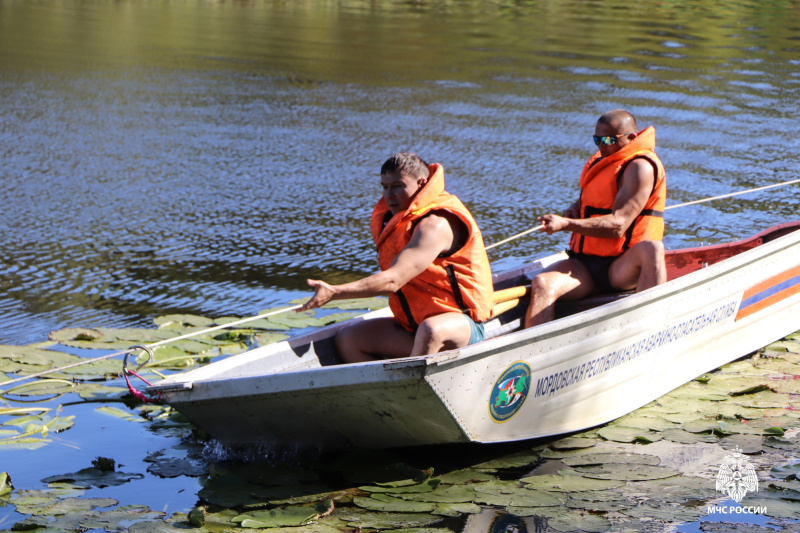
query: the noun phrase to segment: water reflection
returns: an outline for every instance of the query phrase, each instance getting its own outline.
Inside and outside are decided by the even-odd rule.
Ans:
[[[5,201],[0,229],[0,343],[34,343],[61,326],[146,325],[154,316],[171,312],[245,316],[304,294],[306,276],[345,281],[376,270],[367,219],[378,194],[378,167],[387,155],[408,148],[445,165],[449,190],[466,202],[491,243],[531,226],[537,214],[562,208],[575,198],[580,167],[593,149],[590,137],[596,116],[612,107],[626,107],[657,130],[659,153],[668,171],[671,204],[791,179],[795,171],[798,78],[797,42],[798,12],[792,2],[643,2],[625,6],[603,1],[541,1],[531,2],[343,2],[86,3],[0,4],[0,140]],[[796,217],[798,202],[795,187],[669,212],[666,243],[671,248],[730,240]],[[567,240],[535,236],[492,252],[498,268],[565,246]]]
[[[548,526],[547,519],[539,516],[519,517],[505,512],[492,509],[485,509],[479,514],[469,515],[465,523],[462,533],[543,533],[548,530]]]

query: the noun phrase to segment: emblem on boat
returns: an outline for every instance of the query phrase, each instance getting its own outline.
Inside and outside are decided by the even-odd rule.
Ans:
[[[492,418],[495,422],[505,422],[516,414],[522,406],[530,390],[531,378],[531,368],[526,362],[518,361],[506,368],[494,384],[489,398],[489,411]]]
[[[716,489],[726,494],[738,504],[748,492],[758,491],[758,480],[753,465],[749,463],[746,457],[742,454],[740,449],[737,446],[730,455],[726,456],[720,468],[717,476]]]

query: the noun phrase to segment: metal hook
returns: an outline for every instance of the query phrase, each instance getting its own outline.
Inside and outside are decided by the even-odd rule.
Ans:
[[[135,370],[136,373],[143,367],[149,363],[153,361],[154,356],[152,350],[148,347],[144,345],[134,345],[128,348],[128,352],[125,354],[123,362],[123,373],[128,374],[132,372],[127,369],[129,357],[134,350],[140,349],[144,351],[148,354],[148,360],[139,365]]]

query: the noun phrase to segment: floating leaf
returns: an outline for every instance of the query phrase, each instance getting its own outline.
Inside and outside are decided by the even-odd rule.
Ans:
[[[743,507],[757,507],[765,509],[763,514],[769,516],[796,520],[800,519],[800,502],[764,497],[760,491],[756,493],[748,493],[740,504]]]
[[[753,454],[761,452],[763,448],[762,441],[762,437],[759,435],[746,435],[738,434],[723,438],[719,441],[719,445],[728,450],[733,450],[738,447],[743,454]]]
[[[476,495],[472,485],[463,485],[441,486],[432,491],[423,493],[408,493],[398,494],[398,496],[408,500],[438,503],[467,503],[475,501]]]
[[[97,408],[96,411],[106,414],[110,415],[127,420],[137,422],[145,422],[142,418],[134,415],[129,412],[114,407],[108,406],[102,406],[104,407]]]
[[[612,463],[595,466],[583,466],[574,468],[583,476],[594,479],[608,480],[635,481],[661,479],[674,476],[679,474],[679,472],[671,468],[660,466],[644,464],[634,464]]]
[[[547,525],[554,530],[561,532],[565,532],[580,531],[588,533],[602,533],[610,530],[612,525],[610,521],[604,517],[593,515],[588,513],[580,514],[569,513],[563,516],[559,516],[549,519]]]
[[[481,470],[491,470],[512,468],[526,466],[538,460],[539,454],[535,452],[525,451],[473,465],[473,468]]]
[[[770,475],[778,479],[785,479],[791,476],[797,477],[798,474],[800,474],[800,463],[791,464],[782,466],[774,467],[770,470]]]
[[[710,433],[718,429],[718,424],[716,420],[706,419],[699,419],[682,424],[682,429],[690,433]]]
[[[397,494],[406,493],[421,493],[433,491],[439,484],[441,480],[438,478],[434,478],[426,480],[422,483],[414,485],[408,485],[397,487],[384,487],[368,486],[358,487],[362,490],[375,493],[380,492]]]
[[[371,498],[357,497],[353,499],[353,503],[362,508],[373,511],[395,512],[416,513],[428,513],[433,511],[437,508],[435,503],[410,501],[399,498],[390,497],[384,494],[374,494]]]
[[[684,444],[709,443],[714,443],[718,441],[717,435],[697,433],[691,433],[681,429],[670,429],[662,432],[662,435],[664,439],[669,441]]]
[[[718,428],[725,434],[754,434],[761,435],[762,431],[758,428],[754,428],[734,419],[730,419],[726,420],[718,420]]]
[[[689,522],[698,521],[704,513],[697,509],[676,504],[668,504],[657,506],[645,503],[639,506],[621,510],[622,513],[632,517],[654,519],[672,522]]]
[[[657,441],[662,439],[660,434],[656,432],[637,428],[632,428],[620,426],[607,426],[598,430],[598,435],[603,438],[610,441],[627,443],[636,442],[648,443]]]
[[[243,528],[269,528],[285,526],[299,526],[318,517],[320,513],[319,509],[315,507],[305,506],[299,506],[263,511],[256,511],[242,514],[233,518],[232,522]]]
[[[7,472],[0,472],[0,497],[6,496],[12,492],[14,488],[9,475]]]
[[[476,493],[475,502],[490,505],[522,507],[540,507],[559,506],[564,504],[566,500],[561,494],[554,494],[525,487],[517,487],[515,482],[490,491],[484,483],[475,487]]]
[[[604,479],[591,479],[576,475],[542,475],[522,478],[521,481],[531,488],[537,489],[550,492],[575,492],[605,490],[620,487],[626,485],[623,481]]]
[[[135,479],[144,479],[143,474],[117,472],[112,470],[110,471],[94,467],[86,468],[74,473],[52,476],[42,479],[42,483],[65,483],[76,487],[87,488],[95,487],[101,488],[121,485]]]
[[[574,493],[570,495],[570,499],[565,506],[570,508],[581,509],[597,512],[601,512],[616,511],[620,509],[629,508],[638,505],[637,500],[625,496],[615,491],[594,491]]]
[[[588,465],[625,464],[659,465],[661,459],[655,455],[633,453],[617,452],[605,453],[599,452],[561,459],[563,463],[569,466]]]
[[[481,507],[473,503],[437,503],[433,512],[433,514],[447,516],[458,516],[462,514],[480,514],[483,510]]]
[[[154,319],[154,323],[158,326],[162,326],[171,323],[178,324],[184,326],[208,327],[214,324],[213,320],[209,318],[195,315],[185,314],[175,314],[171,315],[167,315],[158,317]]]
[[[549,447],[554,450],[569,450],[590,448],[596,445],[598,441],[596,439],[588,438],[583,438],[569,437],[550,443]]]
[[[97,508],[116,506],[120,502],[111,498],[84,498],[68,497],[70,498],[56,499],[52,500],[45,505],[35,507],[20,511],[20,507],[16,500],[11,502],[17,506],[17,510],[26,514],[50,516],[73,514],[84,512]]]
[[[792,441],[780,438],[774,437],[769,437],[763,440],[763,445],[773,448],[782,450],[793,451],[797,449],[797,443]]]
[[[95,329],[79,328],[67,328],[50,332],[49,339],[56,342],[69,341],[93,341],[103,338],[103,333]]]
[[[633,414],[627,415],[611,423],[616,426],[621,426],[649,430],[660,431],[666,429],[675,428],[676,424],[669,421],[661,417],[642,416],[635,413]]]
[[[451,472],[439,476],[442,484],[462,485],[462,484],[478,482],[489,481],[496,479],[494,476],[488,473],[470,469],[464,469]]]
[[[337,512],[339,518],[349,523],[349,527],[359,527],[363,529],[369,528],[378,529],[391,529],[426,526],[440,521],[441,517],[425,514],[384,513],[353,509],[341,509]]]

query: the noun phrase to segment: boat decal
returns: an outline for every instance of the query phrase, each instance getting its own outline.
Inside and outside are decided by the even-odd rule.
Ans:
[[[489,405],[490,416],[496,422],[501,423],[507,421],[517,413],[525,401],[530,390],[531,380],[531,368],[525,361],[517,361],[505,369],[495,383],[490,394]]]
[[[753,314],[800,292],[800,267],[796,267],[780,274],[772,277],[746,290],[743,295],[741,304],[735,320],[739,320]]]
[[[737,299],[720,305],[713,309],[667,326],[659,331],[643,337],[620,348],[592,359],[587,362],[579,363],[536,380],[534,392],[534,397],[552,396],[561,390],[598,375],[634,360],[664,346],[694,334],[719,323],[727,320],[735,314],[739,301]]]

